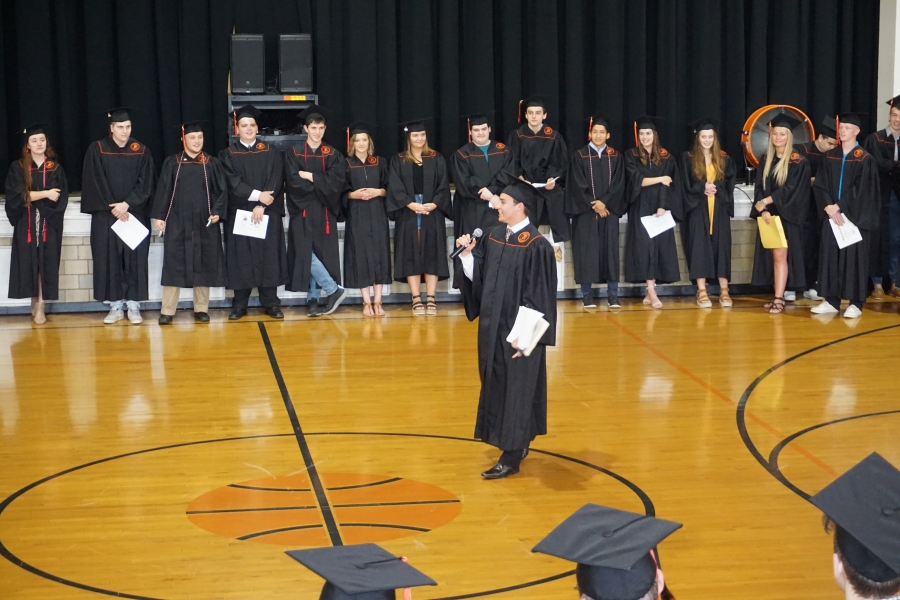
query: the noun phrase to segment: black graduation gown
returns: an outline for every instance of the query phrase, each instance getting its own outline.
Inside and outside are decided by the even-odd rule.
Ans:
[[[715,200],[711,235],[707,195],[704,193],[706,178],[698,179],[693,175],[692,152],[686,152],[681,156],[681,175],[685,220],[681,228],[684,252],[689,272],[689,279],[694,280],[701,278],[711,279],[720,278],[731,279],[731,254],[732,240],[730,220],[734,215],[734,192],[736,169],[733,161],[723,150],[722,154],[725,164],[724,179],[713,182],[717,189]]]
[[[228,186],[228,226],[224,228],[228,289],[243,290],[261,287],[277,287],[287,282],[287,267],[283,223],[285,204],[283,192],[283,160],[280,152],[271,144],[259,140],[250,150],[236,139],[218,154]],[[270,216],[265,239],[232,234],[237,210],[251,211],[262,203],[249,201],[249,197],[254,190],[273,192],[275,200],[264,208],[264,214]]]
[[[502,171],[513,173],[515,169],[515,163],[510,148],[501,142],[491,141],[488,148],[487,161],[481,149],[472,142],[463,146],[452,155],[450,162],[450,175],[455,187],[453,206],[455,217],[455,236],[470,234],[477,228],[481,228],[484,232],[493,227],[499,225],[497,211],[491,207],[489,202],[481,199],[479,190],[486,187],[494,194],[499,195],[505,185],[499,178]]]
[[[474,437],[505,451],[524,449],[538,435],[547,434],[547,383],[545,346],[554,346],[556,339],[556,302],[557,274],[554,249],[532,223],[505,242],[505,225],[491,229],[475,247],[473,277],[471,281],[462,274],[461,262],[457,262],[461,290],[467,317],[471,321],[478,317],[478,359],[481,388]],[[550,325],[529,357],[511,358],[515,352],[506,339],[515,321],[519,306],[525,306],[541,312]]]
[[[227,184],[220,161],[204,152],[192,158],[183,152],[166,157],[162,167],[152,211],[152,218],[166,222],[163,239],[164,251],[161,285],[182,288],[205,287],[223,287],[226,283],[226,272],[220,224],[207,226],[210,215],[218,215],[221,222],[225,220],[227,203]]]
[[[890,200],[891,185],[893,177],[898,165],[894,160],[894,152],[897,142],[882,129],[867,136],[862,145],[865,150],[872,156],[876,163],[879,177],[879,201],[880,223],[887,223]],[[889,241],[882,230],[884,228],[880,227],[872,231],[869,244],[870,251],[869,264],[869,275],[874,277],[888,278],[888,252]]]
[[[364,164],[353,154],[347,160],[346,188],[343,194],[343,208],[346,218],[344,253],[344,281],[346,286],[361,289],[372,285],[391,284],[390,227],[386,207],[386,197],[378,197],[368,200],[350,199],[348,193],[364,188],[388,189],[388,163],[383,157],[369,156]]]
[[[803,254],[805,273],[805,280],[807,288],[814,288],[818,278],[818,263],[821,228],[822,222],[826,216],[824,212],[818,210],[811,183],[809,189],[809,199],[806,219],[803,224]],[[815,146],[815,141],[794,145],[794,150],[809,162],[809,171],[811,179],[815,176],[823,161],[825,154]]]
[[[64,216],[68,200],[67,180],[63,168],[56,160],[46,158],[41,167],[31,163],[32,188],[33,192],[59,188],[60,195],[56,202],[46,199],[36,200],[26,207],[25,196],[24,175],[19,160],[12,163],[5,184],[5,209],[9,222],[14,227],[12,243],[8,294],[8,298],[30,298],[38,296],[38,275],[40,274],[41,293],[44,300],[58,300],[59,272]]]
[[[395,223],[394,244],[394,280],[404,282],[408,276],[427,274],[437,275],[441,281],[450,277],[447,256],[445,218],[451,214],[451,202],[446,162],[439,153],[433,151],[428,155],[422,155],[424,183],[422,204],[435,203],[438,209],[427,215],[421,215],[421,232],[418,228],[416,214],[406,206],[415,200],[413,176],[413,164],[405,159],[405,153],[393,156],[390,165],[386,207]]]
[[[83,166],[81,212],[92,215],[90,240],[93,263],[93,297],[99,301],[145,301],[149,299],[148,276],[150,234],[133,251],[111,228],[117,219],[112,215],[110,204],[125,202],[129,205],[130,218],[135,218],[146,227],[151,228],[149,217],[156,181],[155,165],[149,148],[130,137],[122,149],[108,136],[90,145],[86,153]]]
[[[868,267],[870,241],[879,226],[879,186],[876,160],[859,145],[848,154],[844,168],[841,197],[838,202],[838,190],[840,186],[843,150],[840,145],[825,154],[825,159],[816,176],[814,188],[818,209],[823,212],[826,206],[837,203],[844,215],[861,230],[862,241],[839,250],[828,219],[822,221],[818,284],[818,294],[824,297],[838,297],[855,301],[863,301],[866,295],[869,272]]]
[[[627,212],[625,197],[625,167],[621,153],[606,145],[602,158],[588,145],[575,152],[566,175],[565,196],[565,211],[572,219],[572,245],[575,279],[576,283],[602,283],[619,280],[620,270],[619,229],[619,218]],[[591,203],[595,200],[602,200],[611,214],[603,219],[593,210]]]
[[[774,203],[766,207],[770,215],[780,217],[788,245],[788,270],[787,289],[798,291],[806,289],[812,282],[807,281],[805,263],[805,239],[803,227],[809,221],[810,163],[797,152],[792,152],[790,159],[787,177],[783,186],[778,187],[775,177],[775,166],[778,161],[773,161],[772,168],[767,181],[762,180],[766,156],[761,157],[756,173],[753,205],[749,216],[754,219],[760,216],[754,205],[770,195]],[[755,285],[774,286],[774,267],[771,250],[763,247],[759,233],[757,233],[751,283]]]
[[[346,162],[342,154],[333,147],[323,143],[314,151],[305,144],[294,146],[285,153],[284,161],[285,177],[287,188],[287,206],[290,217],[287,255],[288,277],[287,290],[297,292],[308,292],[310,281],[312,254],[316,255],[336,283],[341,284],[339,241],[337,224],[341,211],[341,194],[345,185]],[[313,183],[299,176],[299,171],[313,172]]]
[[[553,240],[557,243],[570,240],[570,226],[564,210],[565,198],[562,186],[568,159],[568,152],[564,139],[558,131],[546,126],[536,135],[525,122],[519,127],[508,135],[508,145],[515,161],[515,174],[532,183],[543,183],[552,177],[559,177],[553,190],[549,191],[542,188],[536,190],[536,206],[533,217],[536,224],[549,224],[553,233]]]
[[[683,211],[678,169],[675,158],[665,149],[660,149],[661,161],[659,167],[649,160],[647,166],[641,162],[638,149],[634,148],[625,153],[625,162],[627,177],[625,198],[628,205],[628,218],[624,265],[626,282],[641,283],[647,280],[655,280],[657,284],[672,283],[680,280],[680,275],[674,229],[671,229],[651,239],[639,218],[655,214],[658,208],[669,209],[676,220],[683,219]],[[666,176],[672,177],[671,186],[657,184],[642,188],[642,181],[646,178]]]

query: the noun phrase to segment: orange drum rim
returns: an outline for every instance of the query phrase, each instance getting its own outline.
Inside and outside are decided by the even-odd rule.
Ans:
[[[752,167],[757,168],[759,164],[759,159],[753,151],[751,143],[751,133],[761,118],[765,113],[775,109],[789,109],[801,117],[810,135],[810,139],[815,139],[816,135],[815,130],[809,117],[800,109],[791,105],[775,104],[771,104],[759,108],[750,115],[742,128],[741,143],[745,156]]]

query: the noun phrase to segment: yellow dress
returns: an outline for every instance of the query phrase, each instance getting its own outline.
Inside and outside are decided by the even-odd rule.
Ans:
[[[715,207],[715,195],[707,195],[708,206],[709,222],[710,226],[709,233],[711,236],[713,233],[713,226]],[[706,164],[707,182],[714,183],[716,174],[716,170],[714,165],[710,163]]]

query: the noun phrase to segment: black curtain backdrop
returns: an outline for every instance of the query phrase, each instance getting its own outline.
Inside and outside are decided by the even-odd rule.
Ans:
[[[741,163],[740,132],[747,115],[762,105],[780,103],[801,107],[817,125],[824,115],[849,109],[876,114],[876,95],[879,0],[102,0],[5,0],[0,3],[0,120],[8,131],[8,144],[0,144],[0,164],[6,165],[21,154],[21,126],[46,119],[52,123],[51,142],[60,155],[73,189],[79,189],[82,156],[88,143],[107,134],[106,110],[121,105],[137,107],[133,135],[150,146],[157,161],[180,148],[178,124],[183,120],[208,119],[206,151],[216,152],[228,143],[227,93],[231,32],[266,34],[266,80],[277,77],[277,34],[313,33],[317,90],[323,105],[336,111],[325,139],[344,150],[343,125],[359,118],[377,123],[376,151],[384,156],[400,150],[400,121],[429,116],[430,145],[447,155],[467,141],[463,114],[496,110],[494,137],[502,140],[516,125],[517,102],[525,94],[540,93],[550,97],[548,123],[562,131],[571,151],[586,143],[588,114],[601,111],[616,121],[610,143],[621,150],[633,146],[632,119],[646,113],[664,117],[662,144],[678,154],[691,142],[687,122],[704,115],[722,120],[724,148]],[[863,122],[868,132],[880,124]]]

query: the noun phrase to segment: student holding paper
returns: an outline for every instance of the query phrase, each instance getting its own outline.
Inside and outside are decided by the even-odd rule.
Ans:
[[[880,198],[877,165],[875,159],[858,144],[857,139],[861,124],[859,113],[843,113],[838,116],[840,145],[827,153],[813,186],[818,207],[829,217],[823,222],[819,267],[820,294],[826,299],[812,310],[813,314],[839,313],[841,299],[849,299],[851,304],[843,313],[844,318],[860,318],[867,289],[870,234],[879,227]],[[851,231],[840,230],[843,225],[845,229],[858,228],[861,240],[841,248],[837,236],[850,235]]]
[[[722,307],[731,307],[733,303],[730,297],[728,287],[731,274],[731,231],[730,218],[734,216],[734,192],[736,169],[733,161],[721,148],[718,138],[717,124],[707,116],[690,124],[695,135],[692,150],[684,153],[681,163],[681,179],[683,184],[685,220],[682,230],[683,245],[690,279],[697,281],[697,305],[703,308],[710,308],[712,304],[706,289],[707,278],[717,278],[720,286],[719,302]]]
[[[149,214],[156,181],[154,162],[149,149],[131,136],[133,108],[121,107],[108,111],[109,125],[108,136],[90,145],[86,153],[83,166],[81,212],[91,214],[91,249],[93,261],[93,295],[95,300],[110,303],[110,310],[103,323],[112,324],[125,319],[125,309],[130,323],[139,325],[142,321],[139,302],[149,300],[148,265],[150,238],[148,234],[133,250],[111,227],[118,221],[125,222],[134,219],[144,227],[149,227]]]
[[[349,138],[347,180],[342,199],[346,218],[344,257],[344,282],[346,286],[360,288],[364,316],[383,316],[382,297],[383,285],[391,284],[390,226],[385,205],[388,180],[388,165],[385,159],[374,154],[373,126],[362,122],[355,122],[348,129]],[[374,289],[374,306],[370,294],[370,287]]]
[[[283,222],[285,207],[283,192],[283,160],[280,152],[271,144],[257,140],[258,126],[257,120],[261,112],[251,105],[234,110],[233,117],[240,138],[218,153],[228,185],[228,218],[229,226],[225,226],[225,249],[228,286],[234,293],[229,320],[238,320],[245,316],[252,288],[258,288],[260,302],[269,318],[284,319],[276,289],[287,282],[287,270]],[[249,212],[252,223],[261,223],[268,216],[264,239],[234,233],[233,224],[238,222],[238,211]]]
[[[555,345],[557,271],[553,248],[528,218],[536,203],[535,192],[531,186],[510,176],[500,196],[499,219],[502,224],[486,232],[479,244],[466,233],[455,244],[467,248],[457,259],[457,273],[467,317],[471,320],[478,318],[478,359],[481,387],[475,432],[475,437],[502,450],[497,464],[481,474],[484,479],[500,479],[516,474],[532,440],[547,431],[547,383],[545,346]],[[514,329],[533,333],[532,339],[509,338]],[[521,315],[533,312],[544,315],[539,319],[533,318],[526,324]],[[541,334],[537,324],[547,326]]]
[[[155,229],[163,235],[164,251],[161,282],[164,287],[159,325],[170,325],[176,312],[181,288],[193,288],[194,322],[207,323],[211,320],[208,313],[210,287],[223,287],[226,282],[225,260],[219,222],[226,213],[228,192],[226,180],[219,160],[203,152],[204,136],[201,120],[181,125],[183,150],[166,158],[163,164],[151,215],[155,221]]]
[[[763,222],[758,231],[752,277],[752,285],[774,286],[775,298],[764,306],[771,314],[780,314],[785,308],[785,289],[789,287],[802,290],[806,287],[804,261],[804,236],[803,227],[807,220],[810,183],[809,161],[793,150],[793,129],[801,125],[801,121],[785,112],[772,119],[767,152],[759,161],[764,166],[756,171],[754,204],[751,210],[751,218],[761,218]],[[787,247],[765,247],[762,238],[766,226],[780,228],[784,235]]]
[[[679,220],[683,217],[682,208],[681,189],[678,180],[678,169],[675,158],[664,148],[660,146],[657,128],[660,118],[645,115],[634,122],[637,147],[625,153],[625,162],[627,175],[626,200],[628,207],[628,219],[624,266],[626,280],[635,283],[646,282],[647,291],[642,303],[660,310],[663,306],[655,291],[656,283],[671,283],[680,280],[674,227],[652,238],[641,221],[641,217],[654,216],[661,219],[668,210],[674,218]]]
[[[36,324],[46,323],[44,300],[58,300],[59,276],[64,214],[67,206],[68,192],[66,175],[46,137],[47,124],[36,124],[25,127],[22,132],[24,143],[21,159],[12,163],[5,184],[5,209],[8,221],[14,227],[10,260],[8,298],[31,298],[31,313]]]

